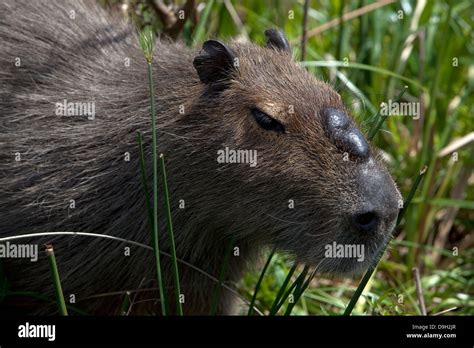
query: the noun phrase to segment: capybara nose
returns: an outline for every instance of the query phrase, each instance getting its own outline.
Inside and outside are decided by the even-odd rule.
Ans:
[[[368,234],[376,232],[379,222],[379,218],[378,214],[374,211],[368,211],[352,215],[352,224],[355,230],[359,232]]]
[[[378,231],[381,233],[390,233],[395,224],[396,219],[398,215],[401,197],[391,177],[386,170],[377,164],[370,158],[362,167],[359,176],[359,192],[361,199],[358,208],[352,216],[351,226],[357,231],[365,233],[374,233]]]

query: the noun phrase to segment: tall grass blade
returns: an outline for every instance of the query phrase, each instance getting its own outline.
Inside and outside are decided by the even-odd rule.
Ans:
[[[140,169],[143,188],[145,199],[145,203],[147,222],[151,232],[153,230],[152,219],[152,213],[150,205],[150,199],[147,184],[145,168],[143,141],[141,133],[137,131],[137,138],[139,149],[139,153]]]
[[[315,273],[316,275],[316,270],[314,270],[310,276],[306,279],[302,285],[298,284],[297,289],[296,287],[293,299],[293,302],[290,303],[286,310],[284,315],[287,316],[291,315],[291,313],[297,303],[302,296],[305,291],[308,287],[314,277]],[[306,272],[302,278],[301,282],[305,279],[307,272]]]
[[[129,314],[131,305],[131,294],[128,290],[124,295],[123,301],[122,302],[120,314],[123,316],[127,316]]]
[[[449,50],[447,49],[451,41],[449,37],[450,33],[450,22],[452,14],[452,10],[453,6],[448,6],[446,19],[443,25],[441,40],[439,42],[440,47],[435,56],[436,60],[434,71],[434,75],[431,79],[429,94],[429,101],[428,108],[425,115],[422,139],[422,143],[426,145],[430,144],[433,136],[433,126],[435,125],[436,107],[436,101],[439,95],[441,73],[442,71],[442,65],[450,58],[447,58]],[[431,155],[432,146],[423,146],[421,149],[420,160],[420,164],[429,163]],[[429,183],[432,181],[426,181]]]
[[[408,207],[412,201],[417,189],[421,182],[428,169],[427,166],[424,166],[419,173],[419,174],[416,178],[408,195],[405,201],[405,203],[403,207],[400,211],[397,218],[396,226],[398,226],[402,219]]]
[[[307,34],[308,18],[309,4],[310,0],[306,0],[304,1],[303,14],[302,32],[301,45],[301,60],[304,61],[306,57]]]
[[[410,84],[420,90],[426,91],[426,88],[416,80],[408,78],[399,74],[393,72],[387,69],[382,68],[375,66],[359,63],[346,63],[338,61],[305,61],[300,63],[306,67],[342,67],[345,69],[356,69],[375,72],[379,74],[384,75],[390,76]]]
[[[275,309],[274,315],[276,315],[280,309],[287,300],[292,293],[296,294],[299,290],[302,285],[303,282],[309,268],[306,264],[303,270],[300,274],[299,274],[297,278],[288,289],[281,298],[276,308]],[[294,300],[294,296],[293,294],[293,298]]]
[[[268,257],[266,262],[263,268],[258,280],[250,303],[249,308],[247,315],[252,315],[254,306],[256,300],[257,294],[260,288],[261,283],[268,268],[272,259],[275,254],[276,250],[274,249],[273,249]]]
[[[53,246],[50,244],[46,246],[45,252],[48,258],[49,265],[53,280],[53,285],[54,285],[57,302],[60,314],[63,316],[67,316],[68,314],[66,306],[62,289],[61,282],[59,274],[55,256]]]
[[[172,267],[174,283],[175,293],[176,310],[178,315],[182,316],[183,312],[181,303],[180,298],[181,293],[178,268],[177,261],[175,241],[173,227],[172,219],[169,196],[167,177],[164,156],[163,154],[160,154],[160,165],[162,178],[162,182],[164,194],[164,198],[167,222],[167,226],[169,235],[170,242],[170,246],[172,258]]]
[[[158,186],[157,182],[158,178],[157,157],[157,145],[156,122],[154,87],[152,70],[153,52],[153,32],[147,27],[143,32],[139,32],[139,39],[147,64],[147,72],[149,85],[151,114],[152,130],[152,148],[153,182],[153,225],[152,237],[156,266],[157,278],[160,295],[160,302],[163,315],[167,315],[167,299],[165,295],[164,286],[162,277],[160,256],[159,247],[158,224]]]
[[[212,8],[214,4],[214,0],[209,0],[204,9],[201,18],[200,18],[193,36],[193,42],[200,42],[204,40],[206,36],[206,34],[205,27]]]
[[[275,298],[271,308],[270,310],[270,314],[268,315],[272,316],[275,315],[278,311],[280,302],[281,302],[282,297],[285,293],[285,291],[289,282],[290,282],[291,278],[295,271],[298,265],[296,262],[292,267],[288,273]]]
[[[339,19],[340,19],[339,23],[338,36],[338,41],[336,54],[336,58],[339,62],[341,60],[343,52],[342,53],[343,47],[343,43],[344,25],[345,21],[343,19],[345,4],[345,0],[341,0],[339,6],[340,6],[339,13]]]

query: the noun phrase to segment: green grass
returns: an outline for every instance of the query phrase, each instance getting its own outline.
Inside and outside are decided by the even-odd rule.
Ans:
[[[143,31],[139,31],[139,41],[145,57],[148,77],[150,100],[151,121],[152,135],[152,157],[153,179],[153,202],[152,219],[150,218],[152,230],[152,237],[154,253],[156,265],[157,280],[160,294],[160,303],[163,316],[167,315],[169,312],[167,295],[165,295],[164,285],[162,277],[162,273],[160,255],[158,224],[158,168],[157,145],[157,134],[154,85],[152,73],[153,53],[153,43],[154,39],[152,31],[148,28]],[[143,145],[139,134],[139,150],[143,160]],[[147,191],[147,185],[145,181],[143,183],[145,200],[149,195]],[[145,180],[144,169],[141,164],[142,179]],[[149,210],[147,205],[147,210]]]
[[[255,288],[249,307],[247,315],[252,315],[254,311],[255,300],[260,289],[261,282],[263,281],[265,274],[269,266],[276,251],[277,250],[273,249],[268,257],[266,262],[262,270],[258,280],[256,284]]]
[[[163,190],[165,206],[168,235],[170,241],[170,245],[172,260],[172,268],[174,284],[175,294],[175,303],[177,315],[183,315],[183,311],[182,306],[180,299],[181,294],[180,287],[179,272],[178,268],[176,250],[174,234],[172,218],[169,193],[168,186],[168,181],[166,172],[165,159],[163,154],[160,154],[160,168],[162,179]]]
[[[60,315],[67,316],[68,314],[66,305],[62,289],[60,277],[56,260],[53,247],[52,245],[47,245],[45,251],[47,256],[52,278],[56,296],[56,299]]]

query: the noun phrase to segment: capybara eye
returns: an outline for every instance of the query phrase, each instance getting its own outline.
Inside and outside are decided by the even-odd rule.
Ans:
[[[324,115],[327,134],[333,143],[341,150],[348,153],[353,156],[364,159],[369,156],[369,148],[368,143],[360,131],[351,124],[349,117],[346,113],[340,110],[332,108],[326,108],[324,111]]]
[[[261,127],[266,130],[275,131],[281,133],[285,133],[285,127],[279,122],[262,111],[256,108],[252,108],[252,113],[256,121],[260,126]]]

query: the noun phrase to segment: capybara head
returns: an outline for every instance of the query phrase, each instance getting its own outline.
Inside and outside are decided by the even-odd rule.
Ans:
[[[212,198],[215,202],[214,217],[217,224],[227,225],[231,233],[244,234],[246,238],[258,240],[294,254],[299,261],[315,265],[323,272],[353,272],[366,268],[393,230],[401,197],[390,175],[381,163],[379,155],[369,144],[352,119],[339,94],[328,84],[319,80],[293,60],[287,40],[280,32],[271,29],[265,32],[267,38],[266,47],[244,44],[226,44],[212,40],[205,42],[202,49],[193,61],[202,85],[202,91],[199,102],[201,122],[205,123],[214,144],[209,150],[214,151],[213,158],[217,157],[216,176],[210,174],[208,186],[219,192]],[[348,255],[357,248],[363,255]]]

